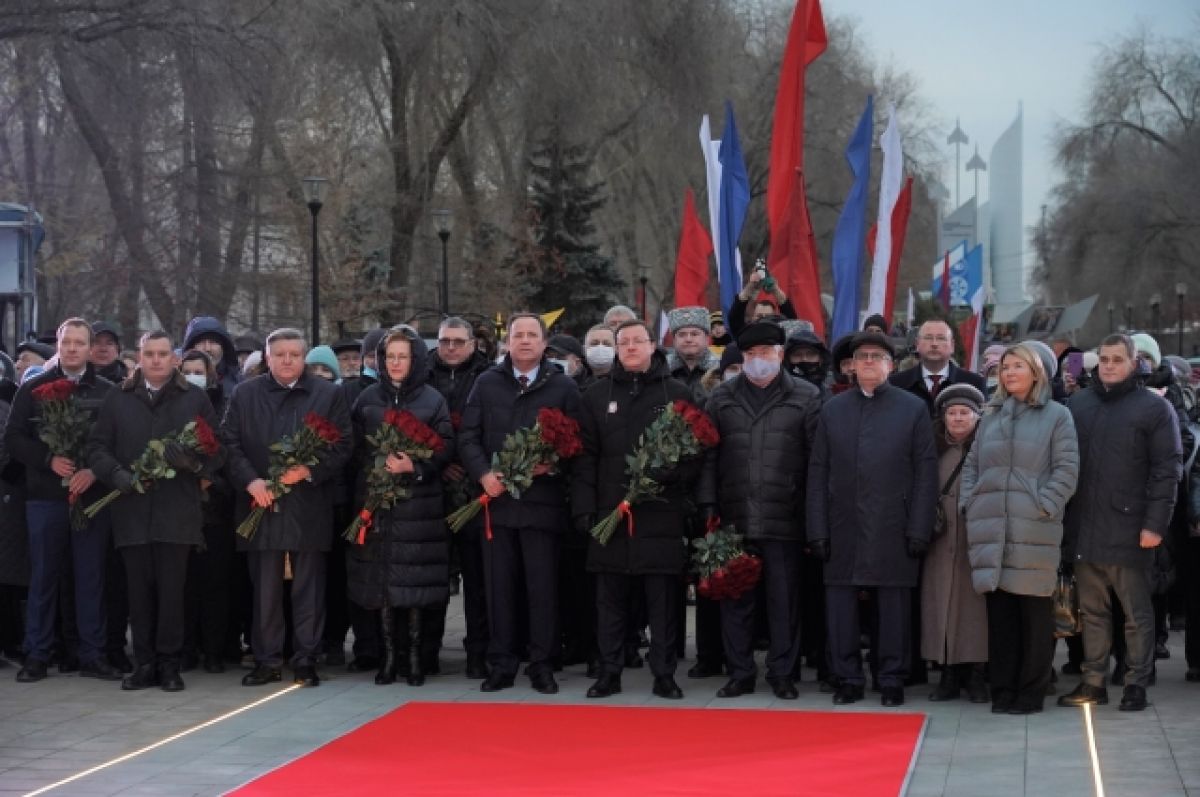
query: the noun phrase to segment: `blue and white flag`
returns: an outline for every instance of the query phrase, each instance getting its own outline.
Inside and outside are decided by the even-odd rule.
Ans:
[[[834,284],[834,305],[830,340],[835,341],[859,329],[860,284],[865,257],[864,237],[866,230],[867,201],[869,189],[871,148],[873,137],[873,97],[868,95],[865,109],[846,149],[846,160],[855,178],[836,226],[832,247],[832,273]]]
[[[717,251],[721,306],[727,318],[733,303],[742,286],[742,270],[738,244],[750,201],[749,180],[739,141],[731,103],[727,101],[725,125],[719,149],[718,158],[721,168],[717,231],[713,238]]]

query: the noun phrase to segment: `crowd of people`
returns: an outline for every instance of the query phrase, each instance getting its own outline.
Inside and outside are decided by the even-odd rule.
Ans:
[[[370,331],[360,340],[310,348],[299,329],[277,328],[262,341],[233,338],[215,318],[193,318],[181,339],[153,330],[123,353],[118,329],[70,317],[49,340],[21,343],[15,362],[1,357],[0,646],[24,684],[69,671],[134,689],[184,690],[183,672],[243,666],[246,687],[280,681],[287,663],[297,684],[318,686],[322,666],[375,673],[375,683],[420,685],[441,672],[447,605],[461,591],[465,620],[465,674],[486,693],[514,687],[521,672],[537,692],[555,693],[561,667],[585,666],[595,700],[621,692],[623,669],[650,666],[655,696],[678,700],[689,604],[694,604],[695,652],[688,679],[725,678],[716,696],[736,699],[765,683],[779,699],[795,699],[805,664],[836,705],[864,700],[869,682],[884,706],[903,705],[909,688],[937,676],[928,699],[990,703],[993,713],[1034,714],[1057,689],[1055,595],[1068,582],[1077,594],[1081,633],[1068,637],[1066,672],[1083,676],[1058,705],[1108,702],[1107,684],[1122,685],[1121,710],[1142,710],[1170,630],[1186,626],[1187,680],[1200,682],[1200,492],[1188,489],[1199,445],[1190,376],[1147,335],[1109,335],[1091,352],[1033,340],[985,350],[979,374],[956,365],[954,329],[943,320],[926,320],[901,347],[879,315],[867,318],[863,330],[827,346],[777,289],[765,291],[753,276],[728,315],[693,306],[670,311],[670,347],[629,307],[615,306],[580,338],[549,333],[541,316],[514,312],[500,340],[459,317],[444,318],[431,344],[409,325]],[[659,495],[629,504],[630,459],[662,413],[682,400],[704,411],[720,442],[654,472]],[[689,543],[717,528],[731,528],[762,565],[758,585],[736,597],[710,600],[692,586]],[[539,466],[520,490],[496,463],[510,436],[533,427],[547,409],[578,422],[578,456]],[[54,419],[53,395],[67,396],[86,433],[71,451]],[[426,430],[420,447],[386,449],[381,442],[401,415]],[[455,533],[445,520],[453,511],[478,500],[486,510]],[[591,531],[611,512],[623,513],[621,530],[603,543]]]

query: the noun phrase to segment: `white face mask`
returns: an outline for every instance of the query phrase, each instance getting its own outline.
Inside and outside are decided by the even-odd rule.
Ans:
[[[185,374],[184,377],[187,382],[202,389],[207,389],[207,378],[205,375],[193,374]]]
[[[592,368],[605,368],[610,367],[615,357],[615,348],[605,345],[595,345],[587,347],[585,354],[587,362]]]
[[[761,381],[772,378],[780,372],[780,362],[776,360],[771,360],[754,357],[749,357],[744,360],[742,370],[750,379]]]
[[[732,369],[727,369],[722,378],[722,381],[727,382],[731,381],[735,379],[739,376],[740,372]]]

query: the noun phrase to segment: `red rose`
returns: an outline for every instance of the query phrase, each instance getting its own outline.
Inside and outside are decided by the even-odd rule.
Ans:
[[[46,383],[39,386],[32,391],[33,399],[40,401],[64,401],[72,395],[76,388],[76,384],[67,378],[61,378]]]
[[[304,419],[304,425],[328,445],[333,445],[339,442],[341,438],[341,433],[337,426],[322,416],[314,412],[308,412]]]
[[[201,451],[207,456],[212,457],[219,451],[219,442],[211,426],[201,417],[199,415],[194,419],[195,423],[195,433]]]

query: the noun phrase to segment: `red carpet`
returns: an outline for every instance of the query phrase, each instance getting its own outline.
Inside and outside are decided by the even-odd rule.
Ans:
[[[234,795],[485,795],[613,795],[631,797],[652,794],[703,795],[895,795],[900,792],[925,719],[919,714],[649,708],[559,705],[451,703],[410,703],[239,789]]]

